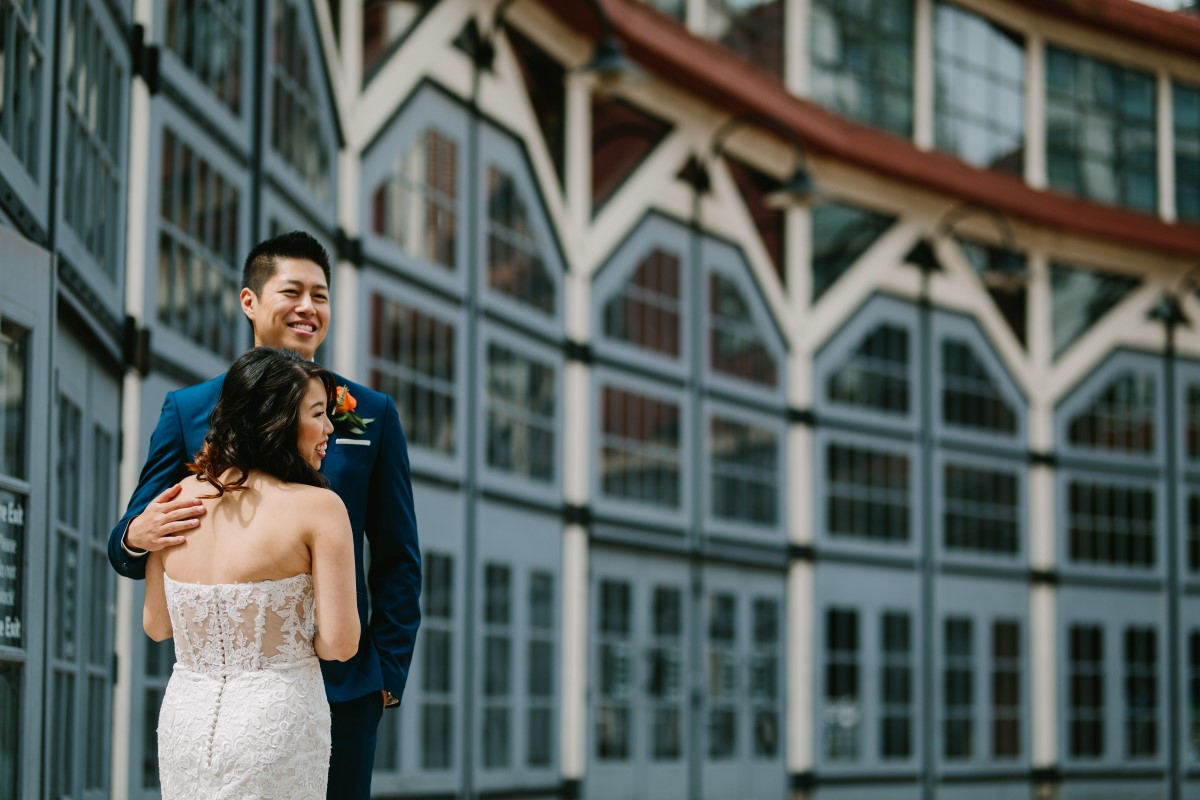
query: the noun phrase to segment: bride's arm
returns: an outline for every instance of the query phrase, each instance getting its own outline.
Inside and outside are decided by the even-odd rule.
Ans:
[[[143,615],[143,626],[147,635],[155,641],[162,641],[171,638],[173,632],[165,597],[164,570],[161,553],[155,552],[148,557],[146,566],[145,597]]]
[[[358,649],[361,625],[358,613],[355,579],[354,548],[350,524],[345,507],[340,498],[330,490],[319,490],[316,498],[317,512],[310,517],[314,523],[310,545],[316,612],[317,630],[314,644],[318,657],[327,660],[346,661],[354,656]]]

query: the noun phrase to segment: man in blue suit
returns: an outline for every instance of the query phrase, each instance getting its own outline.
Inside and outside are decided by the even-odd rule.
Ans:
[[[321,662],[332,713],[333,742],[328,797],[369,799],[378,723],[386,706],[398,705],[405,686],[419,622],[420,559],[406,442],[392,398],[340,377],[336,378],[358,405],[335,419],[336,430],[322,467],[331,487],[345,502],[354,534],[358,605],[361,630],[359,653],[348,662]],[[179,484],[187,475],[185,467],[200,448],[225,375],[168,394],[150,442],[147,459],[126,513],[110,534],[108,554],[113,567],[126,578],[145,579],[145,553],[183,543],[206,511],[198,501],[178,501]],[[293,231],[258,244],[246,259],[239,302],[253,329],[255,345],[286,347],[311,360],[328,332],[330,267],[326,250],[309,234]],[[370,546],[370,572],[366,574],[363,565],[364,537]]]

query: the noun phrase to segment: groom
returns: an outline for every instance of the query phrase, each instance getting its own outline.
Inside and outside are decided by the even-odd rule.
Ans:
[[[338,377],[338,385],[348,390],[349,400],[340,391],[336,430],[321,470],[346,506],[354,534],[357,594],[361,631],[359,652],[349,662],[321,662],[332,715],[332,748],[328,797],[368,799],[378,726],[384,707],[398,705],[406,682],[420,616],[421,567],[405,437],[391,397]],[[150,443],[148,456],[127,511],[110,535],[107,553],[114,568],[126,578],[144,579],[146,553],[183,543],[206,511],[198,501],[176,501],[186,465],[200,448],[225,375],[167,395]],[[311,360],[328,332],[330,267],[326,250],[309,234],[292,231],[256,245],[244,264],[240,302],[253,330],[254,344],[288,348]],[[363,574],[364,537],[370,547],[370,572]],[[367,619],[369,589],[371,616]]]

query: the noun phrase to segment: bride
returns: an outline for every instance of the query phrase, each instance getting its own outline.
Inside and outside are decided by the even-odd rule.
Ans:
[[[317,658],[346,661],[356,653],[359,637],[352,536],[346,509],[319,472],[332,426],[327,413],[335,390],[332,374],[290,351],[258,346],[238,359],[228,372],[203,445],[182,485],[181,498],[198,498],[208,509],[184,545],[151,553],[147,566],[144,629],[156,642],[174,636],[176,662],[160,711],[158,736],[162,798],[325,798],[330,747],[330,713]]]

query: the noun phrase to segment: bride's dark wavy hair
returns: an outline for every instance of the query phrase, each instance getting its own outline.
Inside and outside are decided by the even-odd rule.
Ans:
[[[332,411],[336,396],[335,379],[331,372],[287,349],[268,347],[255,347],[240,357],[229,370],[209,421],[209,429],[202,446],[188,470],[213,486],[218,498],[225,493],[245,490],[249,471],[257,469],[286,482],[326,487],[326,478],[302,457],[298,448],[298,425],[302,402],[312,379],[320,379],[326,391],[328,411]],[[220,478],[231,467],[238,472],[236,479],[222,482]]]

